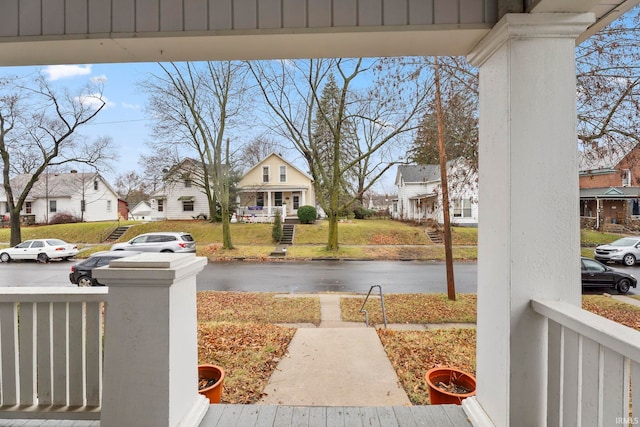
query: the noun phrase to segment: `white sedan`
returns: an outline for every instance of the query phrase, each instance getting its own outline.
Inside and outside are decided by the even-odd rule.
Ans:
[[[12,248],[4,249],[0,249],[0,261],[7,262],[14,260],[36,260],[39,262],[46,262],[52,259],[61,259],[68,260],[75,256],[78,252],[78,246],[71,244],[59,239],[35,239],[25,241]]]

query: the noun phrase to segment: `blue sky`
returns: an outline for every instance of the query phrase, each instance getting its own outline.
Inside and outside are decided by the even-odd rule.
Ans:
[[[92,79],[100,79],[104,85],[103,98],[106,103],[105,107],[92,122],[82,128],[80,134],[92,140],[104,136],[110,137],[120,156],[118,161],[112,163],[112,170],[99,171],[113,184],[118,175],[133,170],[141,172],[138,160],[142,154],[148,154],[150,150],[145,143],[151,139],[151,128],[154,123],[145,112],[147,96],[138,85],[152,74],[163,74],[157,63],[125,63],[123,64],[94,64],[60,65],[37,67],[0,67],[0,76],[16,75],[25,76],[41,72],[53,87],[61,90],[67,88],[71,90],[82,87]],[[392,168],[381,182],[376,185],[376,190],[385,193],[396,192],[393,184],[396,168]],[[251,127],[242,131],[242,140],[248,141],[264,132],[265,128],[254,123]],[[292,147],[281,154],[303,170],[306,168],[299,154]],[[279,139],[274,135],[270,136]]]
[[[132,170],[139,170],[138,157],[148,151],[145,142],[150,139],[150,127],[152,123],[144,112],[146,96],[138,87],[138,82],[142,81],[150,72],[157,72],[159,66],[155,63],[130,63],[122,64],[64,65],[40,67],[3,67],[0,72],[1,76],[14,75],[24,76],[41,71],[55,88],[72,88],[83,86],[91,79],[98,78],[104,80],[104,98],[107,104],[92,123],[82,129],[81,134],[93,139],[98,137],[107,136],[112,138],[114,145],[120,154],[120,160],[113,164],[114,171],[103,171],[105,176],[112,182],[117,174]]]

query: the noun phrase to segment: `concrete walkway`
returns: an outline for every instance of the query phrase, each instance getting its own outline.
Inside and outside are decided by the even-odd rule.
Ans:
[[[340,308],[340,295],[328,295],[320,294],[321,322],[319,327],[299,327],[288,347],[288,353],[278,365],[264,391],[265,395],[259,403],[263,404],[305,406],[395,406],[410,405],[410,401],[400,385],[396,374],[385,352],[374,328],[367,328],[364,323],[342,322]]]
[[[612,298],[619,301],[623,302],[640,307],[640,300],[628,296],[622,295],[611,295]]]

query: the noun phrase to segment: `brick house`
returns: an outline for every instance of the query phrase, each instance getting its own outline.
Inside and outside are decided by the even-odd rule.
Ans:
[[[640,229],[640,144],[633,142],[609,147],[599,147],[593,150],[584,151],[579,153],[579,173],[581,226],[587,228],[601,228],[610,224],[620,224],[633,229]]]

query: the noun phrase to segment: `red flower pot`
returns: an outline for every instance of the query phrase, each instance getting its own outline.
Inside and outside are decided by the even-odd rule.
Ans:
[[[474,376],[458,369],[443,367],[430,369],[425,375],[429,392],[430,402],[432,405],[441,404],[455,404],[460,405],[462,400],[468,397],[476,395],[476,380]],[[451,387],[452,390],[446,390],[438,386],[440,383],[451,386],[459,386],[470,391],[466,393],[460,393],[453,390],[454,387]]]
[[[225,374],[224,370],[220,366],[206,364],[198,366],[198,375],[199,393],[203,395],[209,399],[210,403],[220,403]]]

